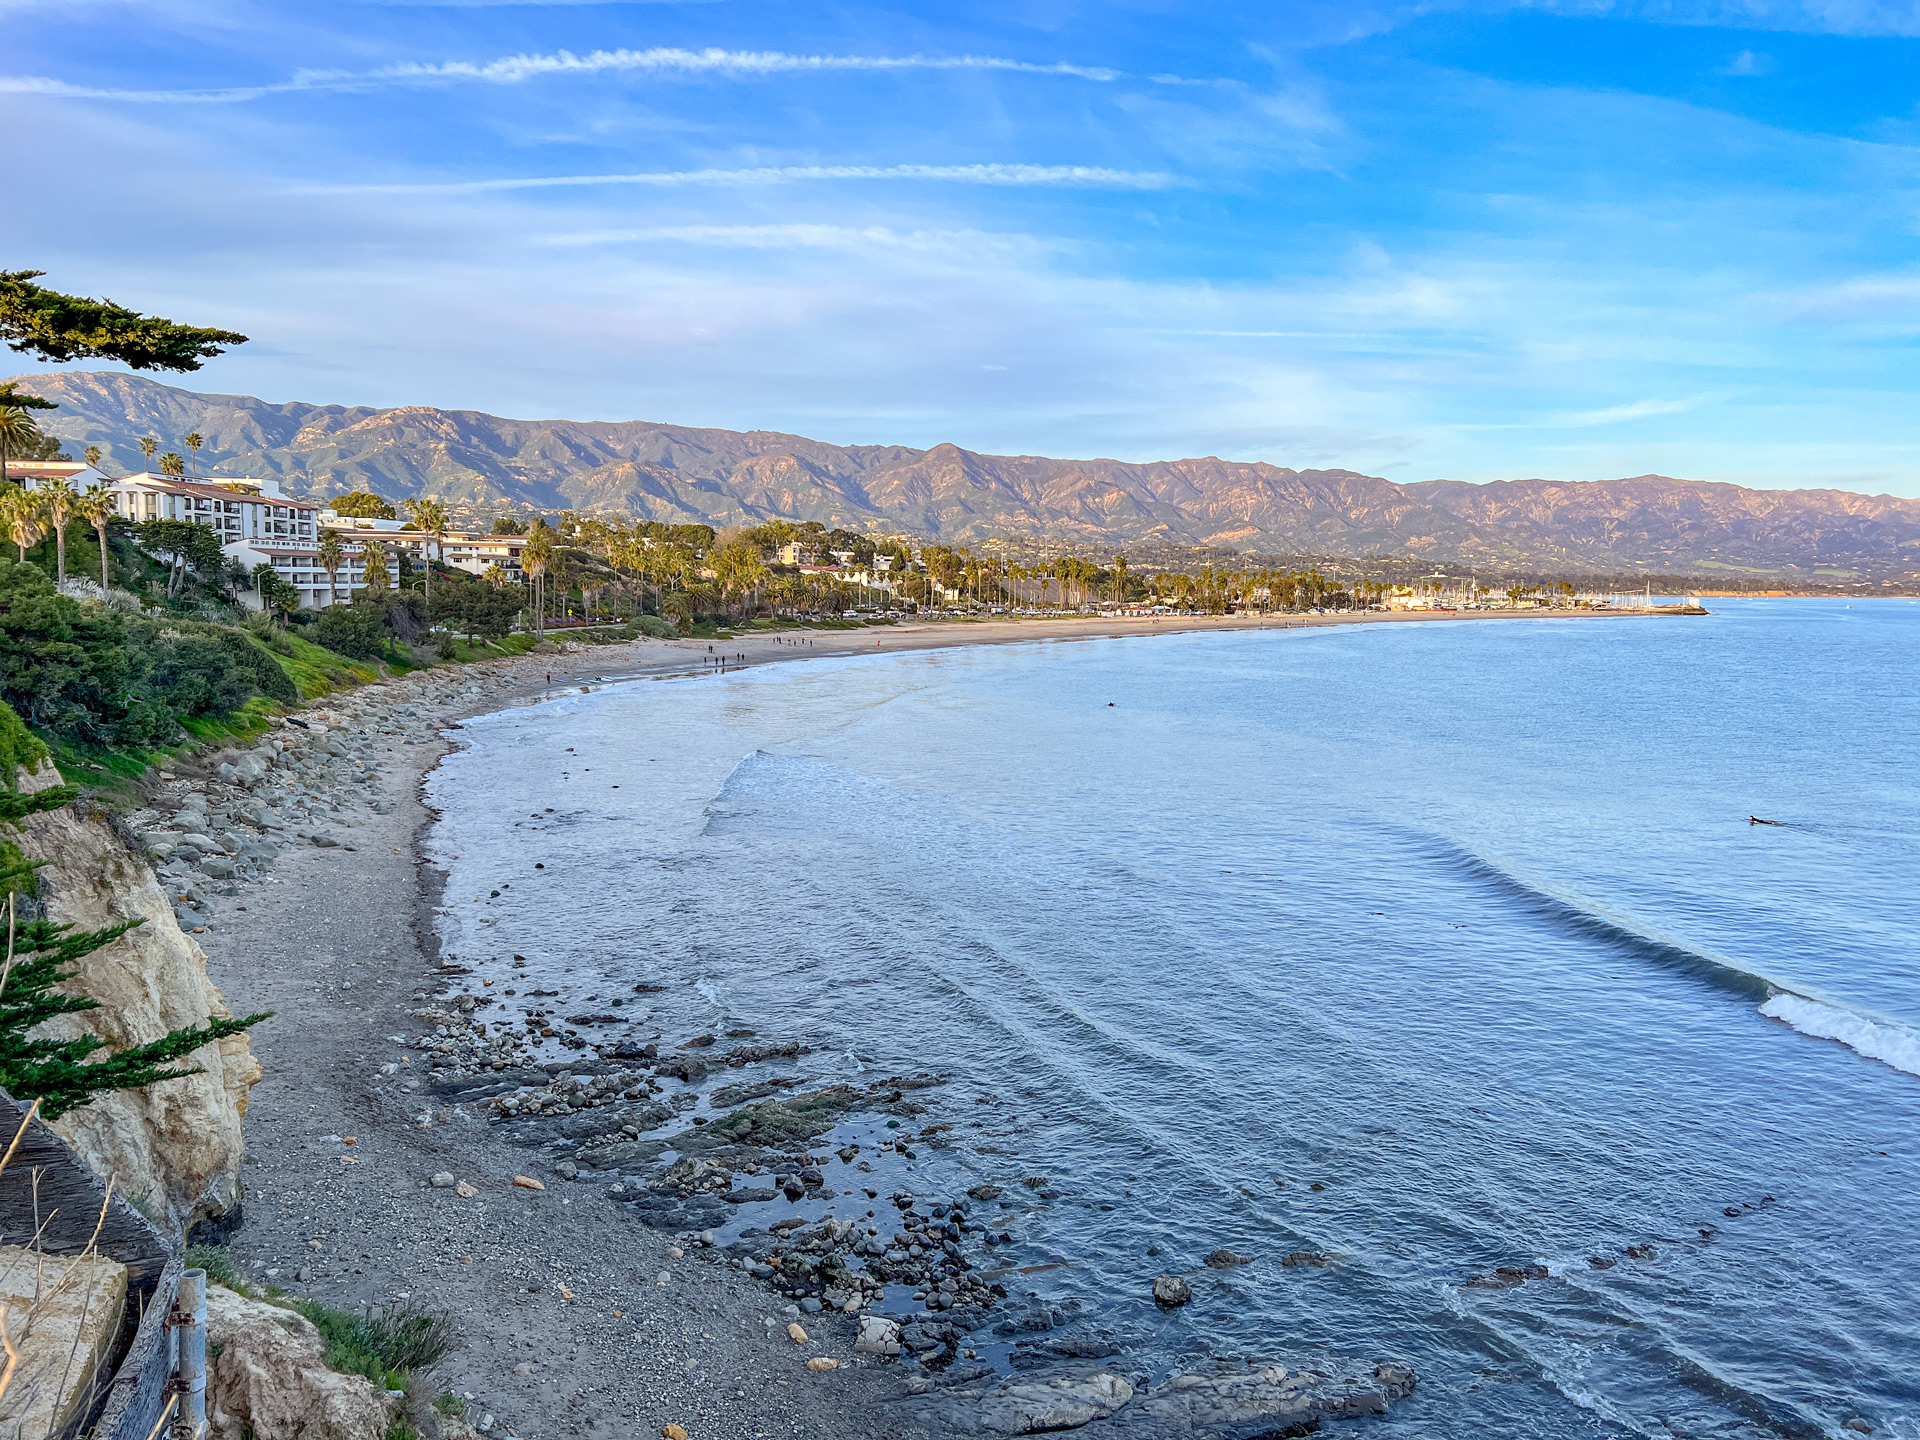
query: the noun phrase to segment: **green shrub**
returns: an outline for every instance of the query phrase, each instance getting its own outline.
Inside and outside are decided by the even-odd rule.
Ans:
[[[411,1373],[434,1365],[446,1352],[452,1339],[446,1319],[408,1306],[373,1307],[358,1316],[302,1297],[288,1297],[283,1302],[316,1325],[326,1345],[326,1363],[338,1372],[362,1374],[383,1389],[404,1389]]]
[[[376,659],[386,651],[391,633],[387,623],[385,604],[356,603],[329,605],[308,629],[307,635],[313,642],[337,653],[355,659]]]
[[[227,1248],[221,1245],[206,1244],[186,1247],[185,1258],[186,1267],[202,1269],[210,1280],[232,1290],[239,1291],[243,1289],[244,1281],[238,1265]]]
[[[675,638],[678,632],[672,621],[660,616],[642,614],[634,617],[631,623],[639,632],[654,638]]]

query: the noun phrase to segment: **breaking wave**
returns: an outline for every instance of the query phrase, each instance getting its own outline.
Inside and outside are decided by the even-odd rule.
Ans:
[[[1645,961],[1689,975],[1721,991],[1758,1001],[1760,1013],[1812,1038],[1832,1040],[1903,1073],[1920,1076],[1920,1034],[1896,1022],[1871,1018],[1843,1005],[1797,991],[1739,963],[1642,930],[1625,921],[1550,890],[1465,847],[1439,837],[1423,836],[1422,841],[1441,850],[1443,859],[1539,919]]]
[[[1872,1020],[1850,1009],[1782,989],[1760,1007],[1762,1014],[1810,1037],[1836,1041],[1864,1056],[1911,1075],[1920,1076],[1920,1034],[1897,1023]]]

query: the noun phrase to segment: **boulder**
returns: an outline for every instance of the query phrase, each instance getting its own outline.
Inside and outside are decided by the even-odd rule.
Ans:
[[[1253,1432],[1300,1433],[1324,1420],[1380,1413],[1412,1392],[1417,1379],[1411,1370],[1388,1364],[1375,1365],[1370,1371],[1309,1368],[1291,1369],[1277,1362],[1252,1361],[1241,1364],[1225,1362],[1208,1371],[1176,1375],[1131,1405],[1124,1418],[1125,1426],[1153,1434],[1188,1436],[1241,1435]]]
[[[1186,1305],[1193,1299],[1191,1285],[1180,1277],[1164,1274],[1154,1280],[1152,1288],[1153,1297],[1157,1304],[1172,1308]]]
[[[901,1349],[900,1327],[897,1322],[883,1317],[870,1315],[861,1318],[854,1346],[857,1353],[885,1356],[897,1356]]]
[[[208,1362],[206,1400],[208,1440],[384,1440],[390,1420],[388,1400],[366,1377],[335,1373],[324,1364],[325,1345],[316,1327],[294,1311],[247,1298],[217,1285],[208,1285]]]
[[[1022,1435],[1076,1428],[1115,1414],[1133,1398],[1134,1388],[1126,1378],[1107,1371],[1080,1377],[1059,1377],[1047,1380],[1013,1380],[986,1393],[965,1409],[952,1415],[958,1429],[1005,1435]]]
[[[134,919],[143,922],[120,939],[80,959],[66,990],[100,1001],[98,1009],[52,1018],[42,1028],[50,1038],[97,1037],[116,1049],[231,1013],[206,973],[206,954],[181,929],[167,896],[145,861],[129,851],[102,817],[83,818],[71,807],[29,817],[18,840],[30,856],[49,862],[39,872],[40,893],[51,921],[95,930]],[[239,1201],[242,1128],[248,1093],[262,1073],[244,1034],[204,1046],[185,1059],[203,1073],[134,1090],[108,1092],[60,1117],[52,1126],[99,1174],[117,1176],[116,1184],[180,1229],[227,1211]],[[42,760],[36,772],[16,776],[20,790],[30,793],[62,782],[53,764]]]

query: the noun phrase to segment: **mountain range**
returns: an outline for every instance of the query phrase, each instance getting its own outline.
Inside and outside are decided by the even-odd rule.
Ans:
[[[140,436],[185,454],[181,437],[197,431],[205,442],[192,467],[207,477],[277,476],[291,492],[317,499],[367,487],[394,499],[432,494],[463,510],[578,511],[723,528],[781,518],[971,545],[998,538],[1090,551],[1161,545],[1350,557],[1405,556],[1453,564],[1622,572],[1759,575],[1841,579],[1920,576],[1920,500],[1828,490],[1759,490],[1652,475],[1590,482],[1519,480],[1477,484],[1440,480],[1402,484],[1344,469],[1305,469],[1205,458],[1143,463],[979,454],[957,447],[841,446],[776,432],[703,429],[640,421],[521,420],[422,406],[374,409],[196,393],[126,373],[67,371],[16,377],[61,408],[37,418],[73,452],[98,443],[108,473],[146,468]]]

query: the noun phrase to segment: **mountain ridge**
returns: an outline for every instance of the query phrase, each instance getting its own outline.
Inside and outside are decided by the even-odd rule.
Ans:
[[[998,538],[1094,549],[1160,544],[1351,556],[1409,555],[1434,562],[1620,571],[1876,576],[1920,574],[1920,500],[1826,489],[1769,491],[1655,475],[1596,481],[1395,482],[1347,469],[1304,469],[1206,456],[1144,463],[980,454],[957,446],[838,445],[777,431],[734,431],[642,421],[523,420],[429,406],[355,407],[193,392],[127,373],[71,371],[20,375],[20,384],[60,405],[40,418],[69,448],[100,443],[114,469],[146,468],[135,441],[154,433],[171,449],[191,430],[207,437],[197,468],[208,476],[275,475],[294,493],[319,498],[369,486],[395,499],[425,494],[477,508],[570,509],[724,528],[782,518],[972,544]]]

